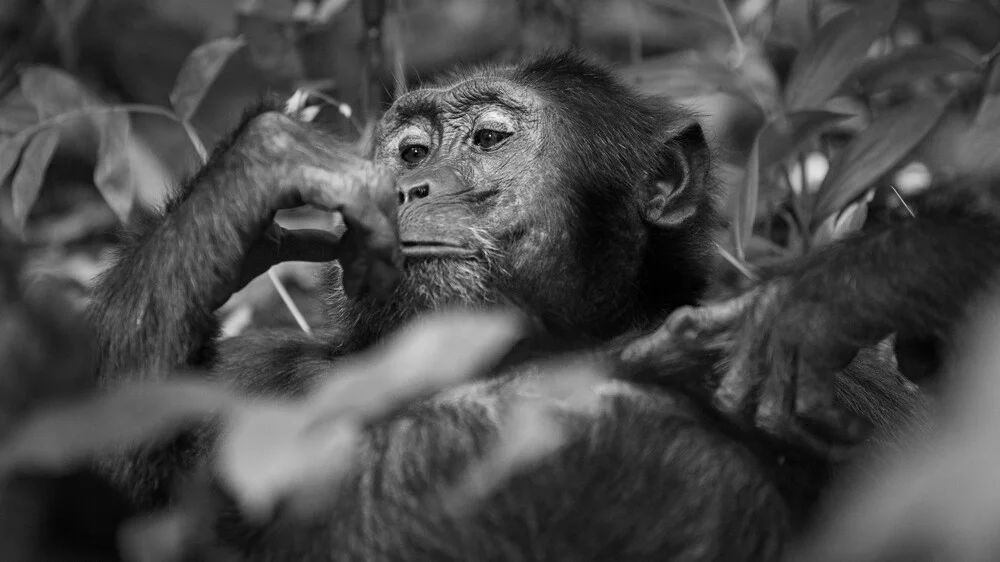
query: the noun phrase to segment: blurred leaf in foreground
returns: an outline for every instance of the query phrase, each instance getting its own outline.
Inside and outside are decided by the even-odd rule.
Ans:
[[[576,360],[559,365],[552,364],[542,367],[537,377],[529,382],[520,381],[514,400],[500,422],[498,439],[478,461],[469,466],[456,484],[442,493],[441,501],[446,511],[460,517],[516,475],[556,453],[573,438],[572,417],[574,413],[595,416],[600,406],[600,395],[594,390],[607,376],[606,368],[593,361]]]
[[[97,456],[120,447],[139,443],[148,444],[174,435],[179,429],[230,409],[237,401],[227,392],[216,386],[196,381],[175,380],[155,385],[126,387],[79,402],[62,405],[54,405],[34,411],[0,443],[0,475],[18,469],[51,472],[64,472],[84,465]]]
[[[340,362],[330,380],[319,387],[304,401],[274,402],[257,402],[240,410],[233,418],[220,444],[217,470],[242,507],[256,517],[267,516],[279,500],[295,513],[310,513],[330,501],[339,481],[353,465],[357,443],[362,439],[364,427],[383,419],[410,403],[481,374],[500,360],[523,334],[524,320],[513,313],[475,313],[457,312],[430,316],[414,321],[378,349]]]
[[[963,345],[951,356],[958,360],[950,366],[945,380],[954,382],[946,402],[948,417],[931,440],[915,439],[907,453],[884,466],[844,479],[845,489],[833,497],[836,501],[817,521],[816,532],[788,559],[793,561],[826,562],[842,561],[873,562],[888,560],[976,562],[995,559],[1000,545],[1000,488],[996,484],[996,468],[1000,463],[1000,438],[995,431],[1000,423],[1000,347],[996,344],[1000,329],[1000,301],[995,294],[977,309],[972,329],[955,340]]]

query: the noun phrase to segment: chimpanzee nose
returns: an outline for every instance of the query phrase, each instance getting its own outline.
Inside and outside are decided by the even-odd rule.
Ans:
[[[472,187],[465,180],[462,174],[450,166],[435,166],[417,170],[398,179],[397,187],[397,196],[400,205],[417,202],[418,200],[457,196],[472,190]]]
[[[417,185],[406,187],[401,187],[398,191],[398,196],[399,204],[401,205],[407,202],[410,202],[428,197],[430,193],[430,184],[427,182],[422,182]]]

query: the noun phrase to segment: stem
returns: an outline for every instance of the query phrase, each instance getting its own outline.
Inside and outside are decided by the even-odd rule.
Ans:
[[[791,188],[792,182],[791,173],[787,166],[782,165],[783,175],[791,193],[792,209],[792,214],[795,224],[799,231],[799,235],[802,242],[802,246],[803,254],[808,253],[811,247],[810,232],[808,224],[805,219],[805,213],[800,196],[795,195]],[[802,193],[806,190],[803,184]]]
[[[64,112],[39,122],[16,133],[9,141],[19,140],[23,137],[28,137],[53,124],[59,124],[74,119],[90,115],[110,113],[121,111],[125,111],[129,113],[141,113],[161,116],[178,123],[184,124],[173,112],[161,107],[144,104],[123,104],[112,106],[90,106]]]
[[[715,245],[720,255],[738,271],[750,280],[755,282],[759,281],[759,277],[748,268],[738,259],[717,242],[716,241]]]
[[[364,129],[363,126],[356,120],[353,111],[351,117],[347,117],[342,111],[339,111],[340,106],[345,105],[344,103],[329,95],[317,89],[305,88],[308,95],[313,96],[334,106],[338,107],[338,113],[350,122],[359,133],[363,133]]]
[[[304,317],[280,280],[272,267],[267,273],[270,280],[284,303],[293,316],[300,328],[307,334],[311,334],[311,329]]]
[[[186,121],[179,121],[188,137],[193,147],[202,163],[206,163],[208,159],[207,151],[196,131],[190,122]]]
[[[914,211],[910,207],[894,185],[890,184],[890,188],[902,204],[905,209],[909,214],[912,218],[916,218]]]
[[[736,23],[724,0],[716,0],[718,8],[725,18],[727,27],[732,37],[734,46],[736,50],[737,56],[736,66],[739,66],[743,61],[746,54],[746,48],[737,28]]]

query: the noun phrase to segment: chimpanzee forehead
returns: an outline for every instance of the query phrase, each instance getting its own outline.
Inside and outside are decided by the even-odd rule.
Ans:
[[[432,87],[419,89],[405,94],[398,99],[384,116],[384,123],[400,122],[422,117],[433,119],[443,114],[463,113],[479,106],[497,106],[516,113],[528,113],[535,104],[536,98],[529,89],[508,79],[496,77],[478,77],[462,80],[443,87]]]

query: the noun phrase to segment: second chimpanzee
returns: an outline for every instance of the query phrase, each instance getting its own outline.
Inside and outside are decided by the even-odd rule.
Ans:
[[[678,307],[695,304],[706,283],[716,216],[709,150],[697,122],[677,107],[635,95],[599,66],[573,55],[553,55],[516,65],[476,69],[400,97],[380,122],[370,163],[330,136],[269,106],[253,111],[163,212],[140,217],[133,234],[95,290],[91,312],[100,338],[100,377],[107,385],[155,369],[200,365],[252,392],[271,395],[301,392],[342,354],[368,347],[415,313],[450,306],[517,306],[531,315],[549,338],[586,345],[619,341],[655,329]],[[934,240],[937,229],[945,229],[948,240],[1000,241],[996,226],[940,222],[930,214],[903,227],[840,245],[776,277],[761,293],[721,356],[708,354],[678,366],[653,365],[654,385],[620,381],[601,385],[602,410],[575,414],[581,431],[566,448],[484,500],[474,513],[456,519],[419,501],[454,480],[498,432],[495,410],[516,395],[522,379],[515,371],[417,404],[370,430],[361,458],[330,511],[308,526],[280,520],[262,529],[223,529],[219,539],[253,560],[551,560],[775,560],[829,467],[822,457],[792,449],[772,438],[814,433],[851,442],[863,434],[850,411],[887,430],[919,412],[919,401],[884,364],[848,368],[834,393],[834,372],[845,367],[859,347],[876,342],[909,317],[914,299],[925,296],[919,280],[885,273],[873,252],[895,263],[922,263],[952,254]],[[214,310],[247,281],[282,260],[340,261],[328,271],[330,330],[312,336],[292,333],[252,334],[219,342]],[[212,445],[185,438],[166,450],[151,450],[117,463],[112,475],[140,506],[168,502],[168,479],[193,467]],[[954,296],[983,282],[995,249],[980,261],[955,259],[926,270],[926,291],[947,299],[909,326],[938,326],[937,312],[955,310]],[[348,228],[343,238],[324,232],[285,231],[272,222],[276,211],[302,205],[340,212]],[[731,359],[715,402],[730,416],[719,416],[687,388],[717,381],[716,359]],[[881,282],[857,308],[841,309],[859,291],[852,280]],[[773,436],[763,436],[738,422],[745,413]],[[649,373],[648,353],[635,372]],[[955,280],[949,264],[969,277]]]

